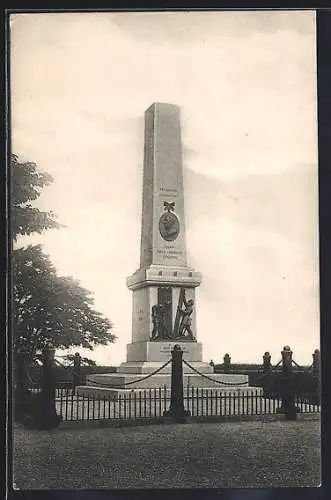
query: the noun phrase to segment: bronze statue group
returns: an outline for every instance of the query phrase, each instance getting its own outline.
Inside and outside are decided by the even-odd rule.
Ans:
[[[173,331],[169,331],[169,327],[167,328],[167,324],[166,317],[172,305],[170,301],[163,304],[157,304],[152,307],[152,323],[153,327],[152,331],[151,340],[185,340],[196,341],[191,327],[192,323],[192,315],[194,308],[194,300],[190,299],[186,300],[184,288],[180,295],[175,324]]]

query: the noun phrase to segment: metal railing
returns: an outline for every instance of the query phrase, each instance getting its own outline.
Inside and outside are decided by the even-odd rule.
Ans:
[[[168,409],[171,399],[170,389],[165,386],[152,389],[129,390],[124,394],[120,392],[115,400],[110,396],[76,395],[74,391],[63,388],[57,388],[55,405],[57,413],[61,416],[63,421],[126,420],[158,419],[163,417],[164,412]],[[261,415],[269,415],[276,414],[282,406],[282,397],[267,398],[258,390],[224,391],[216,389],[207,389],[189,386],[184,389],[184,406],[190,413],[192,417],[219,418],[234,416]],[[320,413],[320,406],[313,403],[312,394],[304,394],[295,398],[295,405],[300,413]]]

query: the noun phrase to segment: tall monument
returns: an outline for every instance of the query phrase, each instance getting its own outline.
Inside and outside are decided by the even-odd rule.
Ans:
[[[185,225],[183,172],[181,142],[180,111],[178,106],[161,103],[155,103],[145,111],[145,135],[141,240],[140,268],[127,279],[127,284],[133,295],[132,322],[132,343],[127,346],[127,363],[143,362],[142,369],[155,368],[149,363],[162,362],[168,359],[174,343],[180,343],[188,361],[202,362],[202,345],[197,342],[195,289],[201,283],[201,275],[187,265]]]
[[[96,390],[105,391],[106,384],[124,391],[127,383],[131,389],[170,385],[171,363],[157,374],[146,379],[142,374],[147,374],[155,371],[171,358],[171,352],[175,344],[179,344],[183,352],[183,358],[195,369],[202,373],[208,373],[211,379],[204,379],[185,365],[184,370],[184,385],[209,387],[216,386],[213,380],[226,380],[232,383],[247,383],[249,378],[245,375],[214,374],[208,363],[202,361],[202,345],[198,340],[196,324],[196,301],[195,292],[201,281],[201,274],[188,266],[186,250],[183,172],[181,142],[180,111],[178,106],[162,103],[154,103],[145,111],[145,134],[140,267],[127,281],[127,285],[132,292],[133,303],[132,310],[132,342],[127,345],[127,359],[117,368],[116,373],[106,374],[94,374],[87,377],[87,387],[79,387],[78,392],[82,394]]]

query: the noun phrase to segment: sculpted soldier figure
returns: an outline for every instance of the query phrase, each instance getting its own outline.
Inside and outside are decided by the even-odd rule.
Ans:
[[[170,301],[163,304],[157,304],[152,307],[152,323],[153,327],[152,331],[151,340],[163,339],[168,337],[166,326],[166,321],[165,317],[169,308],[171,305]]]
[[[151,337],[153,341],[162,335],[161,328],[162,330],[162,315],[163,317],[162,310],[162,305],[157,304],[153,306],[152,307],[152,323],[153,327]]]
[[[194,304],[194,300],[190,299],[187,301],[184,294],[183,301],[183,303],[185,307],[184,310],[181,310],[181,321],[179,329],[179,336],[186,336],[186,332],[187,333],[190,340],[195,340],[193,333],[191,329],[191,325],[192,321],[191,316],[193,312]]]

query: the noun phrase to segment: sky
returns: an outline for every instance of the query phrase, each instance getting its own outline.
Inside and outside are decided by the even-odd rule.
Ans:
[[[276,363],[285,344],[291,345],[296,362],[310,364],[313,350],[319,346],[318,210],[315,13],[311,11],[235,11],[229,12],[124,13],[35,13],[11,15],[11,88],[12,150],[22,160],[36,161],[39,169],[51,173],[55,182],[44,190],[37,204],[40,209],[54,211],[66,228],[24,238],[22,244],[42,244],[61,275],[72,275],[94,294],[95,306],[113,322],[117,343],[96,348],[89,356],[100,364],[119,364],[126,359],[126,344],[131,341],[131,292],[126,286],[126,280],[139,266],[142,192],[144,112],[154,102],[168,102],[180,106],[181,113],[188,264],[202,273],[203,279],[197,291],[197,338],[203,345],[203,360],[221,361],[227,351],[234,362],[259,362],[267,349]]]

